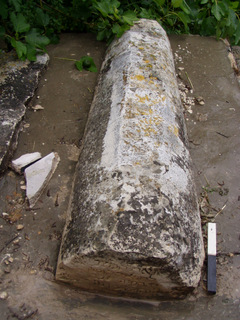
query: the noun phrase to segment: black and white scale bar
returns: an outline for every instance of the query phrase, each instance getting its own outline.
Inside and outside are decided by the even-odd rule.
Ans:
[[[208,263],[207,282],[207,286],[208,292],[215,294],[216,292],[216,223],[208,223]]]

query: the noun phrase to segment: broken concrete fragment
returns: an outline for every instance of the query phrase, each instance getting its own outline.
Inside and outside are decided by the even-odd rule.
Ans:
[[[158,299],[170,297],[180,297],[197,286],[200,278],[204,255],[200,218],[197,201],[182,107],[175,74],[175,69],[170,45],[165,32],[156,21],[140,20],[108,49],[101,71],[98,85],[91,108],[83,145],[75,175],[75,180],[60,251],[56,275],[56,279],[75,285],[85,290],[106,294],[147,299]]]
[[[18,158],[12,161],[11,164],[12,169],[13,169],[17,172],[21,174],[23,170],[23,168],[27,167],[27,166],[36,161],[42,158],[41,153],[37,152],[33,152],[35,153],[29,153],[25,154]]]
[[[59,163],[60,159],[57,153],[53,152],[41,159],[25,169],[25,176],[27,188],[26,190],[26,194],[29,202],[29,207],[33,207],[39,198],[44,189],[48,183],[57,167],[58,163]]]

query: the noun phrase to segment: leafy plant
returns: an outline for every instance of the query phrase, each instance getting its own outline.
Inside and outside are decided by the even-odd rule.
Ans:
[[[97,72],[97,68],[92,57],[88,56],[84,56],[79,60],[78,60],[70,58],[58,57],[54,57],[57,59],[70,61],[74,61],[75,63],[76,68],[80,71],[86,70],[92,72]]]
[[[79,71],[82,71],[84,69],[91,72],[97,72],[97,70],[96,66],[92,57],[87,56],[83,56],[79,61],[75,61],[75,65]]]
[[[12,46],[16,51],[19,59],[23,60],[27,59],[35,62],[37,53],[46,52],[46,46],[51,42],[56,42],[55,30],[57,30],[57,24],[53,29],[52,26],[55,21],[54,17],[49,15],[43,7],[43,1],[37,1],[31,0],[27,1],[17,0],[0,0],[0,37],[4,39],[10,49]],[[59,0],[54,1],[61,2]]]

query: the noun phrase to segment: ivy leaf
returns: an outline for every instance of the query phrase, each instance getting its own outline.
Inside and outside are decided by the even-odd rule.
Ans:
[[[181,6],[183,2],[183,0],[171,0],[172,6],[175,8],[177,8]]]
[[[138,19],[134,12],[132,11],[128,11],[126,12],[122,15],[122,17],[123,21],[130,25],[133,25],[133,22],[138,20]]]
[[[15,38],[12,38],[11,41],[11,45],[15,48],[19,59],[24,60],[26,59],[27,48],[25,44],[20,41],[15,40]]]
[[[10,15],[10,19],[13,25],[15,32],[18,33],[28,32],[30,29],[30,24],[28,24],[25,17],[20,13],[16,14],[12,12]]]
[[[75,65],[79,71],[82,71],[84,69],[91,72],[97,72],[97,70],[96,66],[92,57],[87,56],[83,56],[80,60],[75,62]]]
[[[45,46],[47,46],[50,42],[49,38],[40,34],[37,30],[38,29],[33,28],[26,36],[25,38],[27,43],[33,45],[35,47],[39,48],[43,50],[45,50]]]

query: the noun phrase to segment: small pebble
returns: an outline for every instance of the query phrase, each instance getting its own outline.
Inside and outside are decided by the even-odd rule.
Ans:
[[[2,215],[4,217],[8,216],[9,214],[5,212],[3,212]]]
[[[24,227],[24,225],[20,224],[16,226],[16,227],[18,231],[23,229]]]
[[[8,296],[8,293],[6,291],[2,291],[1,293],[0,291],[0,300],[6,300]]]

